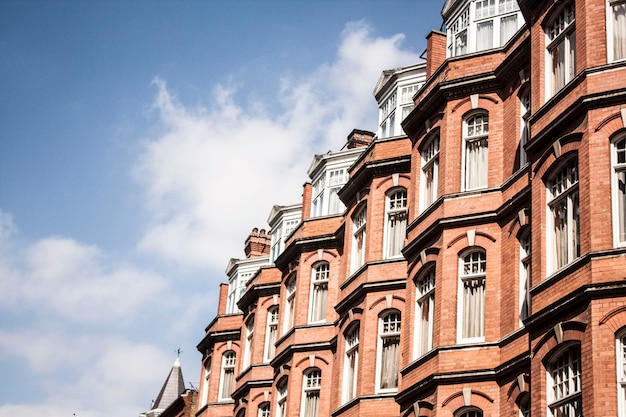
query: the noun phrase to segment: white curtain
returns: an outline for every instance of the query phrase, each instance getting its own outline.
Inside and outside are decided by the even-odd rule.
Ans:
[[[304,417],[317,417],[319,412],[319,391],[311,391],[306,393],[305,404],[305,408]]]
[[[486,138],[466,142],[466,189],[472,189],[488,185],[487,184],[488,164],[488,139]]]
[[[325,317],[327,302],[328,285],[327,282],[321,282],[314,284],[312,306],[313,312],[312,317],[312,321],[320,321],[325,319]]]
[[[399,337],[388,337],[383,339],[382,344],[382,355],[380,388],[383,389],[397,388],[398,384],[398,370],[399,348]]]
[[[434,302],[434,295],[432,292],[427,298],[423,299],[420,303],[421,320],[420,321],[420,354],[424,354],[430,350],[432,345],[431,343],[432,339],[432,317]]]
[[[612,5],[613,13],[613,58],[616,60],[626,58],[626,2]]]
[[[619,218],[619,238],[621,242],[626,241],[626,171],[621,171],[617,173],[617,214]]]
[[[406,234],[406,223],[407,219],[406,212],[399,213],[395,213],[389,214],[388,223],[388,256],[395,256],[400,255],[402,247],[403,247]]]
[[[234,369],[230,368],[231,369],[225,369],[223,374],[223,378],[222,393],[221,398],[230,398],[232,393],[233,380],[234,374]]]
[[[328,213],[329,215],[341,213],[342,212],[344,207],[343,204],[339,198],[337,194],[337,193],[340,188],[331,188],[329,191],[329,206]]]
[[[562,41],[551,50],[553,79],[553,85],[552,92],[554,93],[561,89],[566,83],[565,76],[565,48],[564,41]]]
[[[462,335],[464,338],[479,337],[484,336],[485,295],[484,290],[485,281],[484,278],[474,278],[463,281],[464,289],[464,299],[463,324]]]
[[[501,18],[500,23],[500,46],[504,46],[508,40],[512,38],[517,31],[517,15],[512,15]]]
[[[479,23],[477,25],[477,43],[476,50],[479,51],[489,49],[493,47],[493,19],[485,22]]]

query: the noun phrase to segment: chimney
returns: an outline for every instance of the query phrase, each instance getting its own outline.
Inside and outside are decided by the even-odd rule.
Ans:
[[[353,149],[358,147],[367,146],[372,142],[375,135],[373,132],[355,129],[348,135],[347,140],[347,149]]]
[[[426,77],[427,79],[442,65],[446,58],[446,34],[438,31],[432,30],[427,37],[426,73]]]
[[[306,182],[303,186],[303,194],[302,209],[301,218],[303,221],[310,218],[311,207],[312,201],[312,185],[310,182]]]
[[[271,233],[267,233],[264,229],[259,230],[255,227],[247,239],[246,238],[244,251],[247,259],[248,258],[258,257],[262,256],[269,255],[270,250],[271,238]]]

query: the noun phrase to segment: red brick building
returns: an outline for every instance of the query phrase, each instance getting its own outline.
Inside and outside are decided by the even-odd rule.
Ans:
[[[222,416],[412,416],[416,417],[543,416],[626,416],[626,1],[622,0],[447,0],[441,7],[445,31],[432,31],[427,37],[426,63],[383,72],[374,92],[380,111],[377,133],[353,130],[343,151],[314,156],[300,204],[273,207],[269,221],[271,233],[254,230],[247,242],[246,260],[231,260],[227,272],[229,283],[222,286],[218,312],[198,347],[204,356],[197,417]]]

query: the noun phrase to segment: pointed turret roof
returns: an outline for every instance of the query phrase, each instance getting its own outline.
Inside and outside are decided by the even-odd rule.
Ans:
[[[185,389],[185,386],[179,359],[178,356],[168,376],[163,385],[154,403],[152,409],[165,409],[183,393]]]
[[[153,403],[151,409],[147,412],[140,415],[141,416],[157,416],[175,401],[185,390],[185,385],[180,364],[179,358],[177,357],[156,399]]]

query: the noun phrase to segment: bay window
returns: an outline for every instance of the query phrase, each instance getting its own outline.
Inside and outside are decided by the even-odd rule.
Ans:
[[[530,234],[527,230],[521,237],[519,241],[520,247],[520,269],[519,292],[519,313],[520,323],[529,316],[530,310],[529,289],[531,261],[531,245]]]
[[[549,83],[548,96],[553,95],[557,92],[573,79],[576,73],[576,42],[575,19],[575,8],[573,2],[570,2],[562,8],[546,27],[547,43],[547,52],[548,62],[546,66],[550,73],[546,78]]]
[[[440,143],[440,138],[438,133],[432,137],[424,148],[421,153],[422,175],[420,187],[421,191],[420,200],[420,211],[422,211],[434,203],[438,196],[439,159]]]
[[[251,364],[252,347],[252,343],[254,331],[254,316],[251,316],[246,325],[246,336],[244,348],[243,369],[247,368]]]
[[[345,353],[343,375],[343,384],[342,397],[344,403],[352,399],[356,396],[357,381],[358,375],[358,364],[359,358],[358,354],[359,342],[359,323],[354,323],[345,334]]]
[[[433,346],[434,326],[435,292],[435,267],[431,266],[422,276],[417,283],[417,303],[416,326],[416,356],[420,356],[431,350]]]
[[[459,262],[459,335],[461,340],[466,342],[477,341],[482,341],[484,338],[485,320],[485,292],[486,270],[486,256],[484,251],[480,250],[473,250],[460,257]]]
[[[615,241],[616,245],[626,245],[626,136],[623,136],[612,142],[613,185],[613,220],[615,235]]]
[[[274,357],[275,351],[275,345],[277,333],[278,323],[278,315],[279,313],[278,306],[273,306],[268,309],[266,334],[266,338],[264,352],[264,361],[268,362]]]
[[[400,312],[394,311],[383,315],[379,320],[379,338],[377,368],[378,380],[377,391],[383,391],[396,390],[398,386],[398,372],[400,341],[401,319]]]
[[[578,167],[576,159],[570,159],[552,176],[548,183],[548,230],[547,237],[549,241],[548,247],[549,251],[548,258],[549,274],[568,264],[580,255],[579,213]]]
[[[573,345],[559,353],[548,363],[547,370],[548,391],[547,393],[548,407],[550,415],[554,417],[559,417],[563,416],[572,417],[578,417],[582,416],[581,373],[581,357],[579,345]]]
[[[307,371],[304,377],[303,386],[303,395],[302,417],[318,417],[319,413],[321,378],[321,370],[315,367],[314,369]]]
[[[287,283],[285,289],[286,300],[283,333],[285,333],[292,328],[294,324],[295,310],[296,283],[295,278],[291,278]]]
[[[626,59],[626,0],[608,0],[607,4],[608,6],[607,17],[608,43],[607,47],[609,55],[609,61],[614,61]]]
[[[353,217],[353,237],[352,248],[351,271],[353,272],[360,268],[364,263],[365,259],[366,237],[366,224],[367,208],[363,206]]]
[[[232,392],[234,385],[234,380],[236,357],[236,353],[233,351],[226,351],[222,356],[222,361],[219,396],[220,401],[230,400]]]
[[[389,258],[401,256],[401,249],[403,248],[406,235],[407,211],[407,192],[405,188],[394,190],[386,196],[386,228],[385,232],[386,244],[386,258]]]
[[[619,417],[626,417],[626,331],[622,330],[618,334],[616,338],[616,357],[617,383],[618,413]]]
[[[324,322],[326,317],[326,312],[328,293],[328,287],[330,267],[327,262],[322,262],[314,267],[312,271],[311,294],[309,313],[309,322],[313,323],[318,322]]]
[[[464,155],[464,190],[469,190],[486,187],[488,184],[488,147],[489,117],[487,113],[479,113],[469,116],[464,122],[464,144],[465,148]]]

